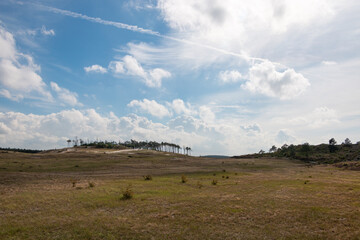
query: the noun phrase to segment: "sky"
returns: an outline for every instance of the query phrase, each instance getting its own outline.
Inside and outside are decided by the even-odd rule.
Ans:
[[[0,146],[39,149],[61,148],[67,146],[67,139],[122,141],[133,139],[170,142],[191,147],[194,155],[218,154],[235,155],[258,152],[262,149],[266,151],[273,145],[310,143],[314,144],[327,143],[333,136],[340,144],[347,137],[354,143],[360,140],[360,2],[356,0],[188,0],[184,1],[168,0],[76,0],[31,0],[27,1],[1,0],[0,5]]]

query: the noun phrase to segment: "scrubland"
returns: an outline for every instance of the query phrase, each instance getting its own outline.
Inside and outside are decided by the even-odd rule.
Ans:
[[[210,159],[144,150],[124,150],[70,149],[32,154],[2,151],[0,155],[0,239],[360,239],[360,171],[355,171],[330,165],[311,165],[295,160],[276,158],[242,159]],[[124,198],[124,193],[129,190],[130,198]]]

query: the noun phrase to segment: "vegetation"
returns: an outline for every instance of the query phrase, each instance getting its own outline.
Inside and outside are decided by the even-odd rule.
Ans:
[[[186,183],[188,181],[186,176],[184,175],[181,176],[181,181],[182,183]]]
[[[82,146],[85,147],[106,148],[109,149],[123,149],[127,148],[136,149],[144,149],[151,150],[168,152],[175,153],[180,153],[188,155],[193,150],[189,147],[184,147],[182,148],[178,145],[173,143],[163,142],[160,143],[155,141],[140,141],[132,140],[123,142],[107,141],[93,141],[78,139],[76,136],[74,140],[67,140],[68,145],[69,147],[72,142],[74,147]]]
[[[305,162],[330,164],[339,162],[348,161],[360,161],[360,143],[352,144],[348,137],[342,144],[338,145],[335,139],[333,137],[329,140],[329,144],[311,145],[308,143],[297,145],[290,145],[284,144],[282,147],[278,148],[275,145],[270,148],[268,153],[263,152],[262,150],[257,154],[252,154],[240,156],[236,156],[233,158],[256,158],[279,157],[283,157],[295,159],[300,160]]]
[[[149,181],[152,180],[152,176],[150,175],[147,175],[143,176],[143,177],[145,181]]]
[[[125,239],[311,239],[360,239],[359,227],[360,185],[359,171],[350,171],[346,168],[327,165],[308,167],[306,163],[300,161],[273,157],[238,159],[233,158],[221,159],[198,158],[148,150],[136,150],[118,151],[114,149],[76,148],[62,151],[43,152],[32,154],[25,153],[5,152],[0,153],[0,239]],[[153,181],[144,181],[143,176],[151,172]],[[188,182],[184,184],[179,181],[182,175],[187,176]],[[95,182],[97,187],[89,187],[89,182]],[[222,175],[232,176],[228,179],[222,179]],[[314,152],[312,148],[309,153],[310,158]],[[297,154],[303,154],[298,147]],[[77,184],[72,187],[72,180]]]
[[[133,194],[134,195],[130,185],[128,186],[127,186],[125,190],[124,190],[122,194],[122,198],[120,199],[124,200],[128,200],[133,198]]]
[[[4,152],[9,151],[16,152],[31,153],[38,153],[43,151],[41,150],[36,150],[28,149],[12,148],[4,148],[0,147],[0,151],[6,151]]]

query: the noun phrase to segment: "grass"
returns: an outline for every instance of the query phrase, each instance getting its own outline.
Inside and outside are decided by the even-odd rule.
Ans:
[[[228,159],[216,160],[201,159],[156,153],[152,156],[148,151],[138,155],[134,152],[130,161],[127,154],[93,154],[103,156],[108,165],[99,167],[94,159],[100,160],[101,156],[92,156],[88,153],[78,153],[78,157],[72,156],[76,163],[67,163],[67,154],[46,154],[36,161],[48,170],[37,171],[29,170],[22,172],[10,168],[2,171],[0,175],[0,239],[172,239],[360,239],[360,172],[341,169],[333,166],[318,165],[308,169],[303,163],[280,159]],[[1,156],[0,164],[5,165],[12,161],[32,163],[33,155],[5,155]],[[56,157],[61,160],[63,155],[65,163],[59,164],[59,169],[52,163],[45,162]],[[133,193],[132,198],[125,201],[120,200],[127,188]],[[81,166],[71,171],[67,170],[67,164]],[[143,177],[150,173],[153,177],[152,181],[144,181]],[[187,184],[181,182],[182,176],[186,176]],[[89,182],[96,182],[96,187],[90,187]],[[225,174],[231,178],[221,178]],[[76,179],[76,187],[71,186]],[[216,185],[211,184],[213,180],[217,181]]]

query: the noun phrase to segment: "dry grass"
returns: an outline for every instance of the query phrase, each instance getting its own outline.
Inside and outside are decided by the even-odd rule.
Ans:
[[[241,160],[231,159],[198,159],[176,155],[153,154],[149,151],[106,154],[102,153],[81,153],[13,154],[0,154],[0,239],[201,239],[360,239],[360,172],[343,170],[332,166],[321,165],[308,168],[301,163],[278,159]],[[119,197],[130,184],[133,198],[120,202]],[[144,181],[143,176],[149,174],[157,176],[151,181]],[[188,181],[185,185],[179,180],[185,172]],[[223,179],[223,168],[232,177]],[[96,182],[96,187],[89,187],[89,182]],[[34,170],[35,165],[42,165],[41,169]],[[216,187],[210,183],[214,180],[218,181]],[[72,181],[76,181],[76,187],[72,186]],[[78,164],[80,168],[70,168]],[[26,168],[31,164],[34,168]]]

